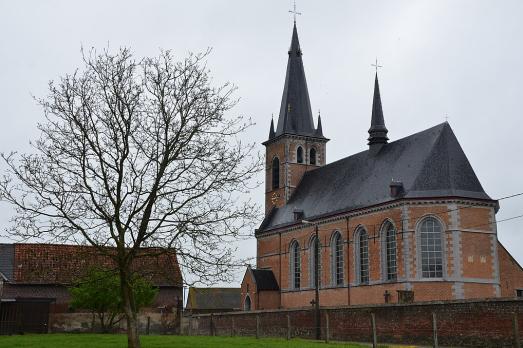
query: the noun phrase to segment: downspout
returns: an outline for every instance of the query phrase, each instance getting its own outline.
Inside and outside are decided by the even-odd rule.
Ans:
[[[347,238],[347,295],[348,305],[350,306],[351,303],[350,298],[351,285],[350,284],[350,271],[351,267],[350,260],[350,247],[351,249],[350,242],[349,218],[349,216],[346,217]]]
[[[282,298],[281,300],[282,293],[281,295],[282,283],[281,281],[282,277],[282,241],[281,230],[279,233],[279,289],[280,287],[279,294],[279,308],[282,308]]]

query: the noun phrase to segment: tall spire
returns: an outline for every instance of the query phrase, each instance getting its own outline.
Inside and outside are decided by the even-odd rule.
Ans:
[[[285,81],[277,127],[275,135],[289,134],[309,136],[316,136],[308,91],[302,59],[302,53],[299,42],[296,23],[294,23],[290,49],[288,52],[288,61]]]
[[[388,131],[385,125],[380,94],[378,78],[376,73],[375,77],[375,81],[373,101],[372,109],[371,126],[368,131],[369,135],[368,142],[372,150],[374,147],[377,151],[382,145],[387,143],[388,139],[387,135]]]

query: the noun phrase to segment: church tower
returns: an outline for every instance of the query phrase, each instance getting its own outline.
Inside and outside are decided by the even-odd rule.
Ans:
[[[297,33],[296,22],[294,22],[291,44],[288,54],[288,61],[285,82],[277,126],[275,130],[273,119],[271,122],[268,140],[263,143],[266,148],[266,178],[265,201],[265,211],[267,215],[273,207],[281,207],[288,201],[305,172],[326,164],[326,144],[329,139],[325,138],[322,132],[321,118],[319,114],[316,128],[314,124],[303,64],[301,51]]]

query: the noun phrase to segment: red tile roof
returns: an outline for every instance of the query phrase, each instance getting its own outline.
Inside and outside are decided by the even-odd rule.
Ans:
[[[46,244],[14,244],[13,277],[9,281],[19,284],[57,284],[66,285],[71,284],[84,275],[86,271],[93,267],[116,268],[113,260],[108,256],[102,254],[93,247],[89,246]],[[142,249],[142,256],[135,259],[132,268],[157,286],[183,286],[182,277],[174,249]],[[143,255],[147,252],[155,252],[156,255]],[[114,249],[108,248],[110,252]]]

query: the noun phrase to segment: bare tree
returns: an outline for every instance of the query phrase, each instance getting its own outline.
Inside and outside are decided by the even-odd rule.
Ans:
[[[38,126],[42,136],[33,144],[34,154],[1,154],[9,169],[0,181],[0,198],[14,205],[16,213],[7,232],[12,237],[84,244],[90,244],[113,259],[118,268],[127,326],[129,347],[139,347],[136,306],[131,286],[133,260],[143,254],[146,247],[175,248],[182,269],[204,282],[230,279],[230,265],[236,262],[230,243],[251,227],[257,219],[257,209],[244,195],[249,189],[249,182],[261,167],[260,157],[252,151],[254,144],[245,144],[238,138],[251,123],[240,117],[228,117],[227,113],[238,102],[233,97],[234,87],[228,83],[214,88],[205,61],[208,53],[192,54],[177,62],[167,50],[154,58],[134,59],[129,49],[123,48],[113,55],[109,52],[84,54],[84,68],[49,84],[49,95],[39,101],[45,113],[46,121]],[[107,246],[114,247],[113,252],[107,252]]]

